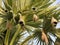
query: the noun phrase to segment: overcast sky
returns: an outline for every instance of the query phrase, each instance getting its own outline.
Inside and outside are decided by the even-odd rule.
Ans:
[[[58,5],[59,4],[60,6],[60,0],[57,0],[50,6],[54,5]],[[57,23],[56,28],[60,28],[60,22],[58,22],[58,25]]]

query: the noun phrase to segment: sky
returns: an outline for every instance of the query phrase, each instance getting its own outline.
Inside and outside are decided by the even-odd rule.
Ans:
[[[58,5],[59,4],[60,6],[60,0],[56,0],[52,5]],[[60,28],[60,22],[58,22],[56,26],[56,28]]]

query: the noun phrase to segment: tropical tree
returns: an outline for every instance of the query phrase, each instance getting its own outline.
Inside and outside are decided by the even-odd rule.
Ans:
[[[34,45],[34,40],[37,40],[35,44],[38,45],[38,44],[43,45],[52,45],[52,41],[49,35],[47,34],[52,33],[53,35],[57,35],[55,36],[60,38],[59,34],[57,33],[57,29],[55,27],[59,19],[60,9],[57,10],[57,9],[59,6],[60,5],[51,6],[49,6],[55,2],[55,0],[3,0],[4,6],[5,7],[0,6],[0,17],[2,21],[1,20],[0,27],[0,45],[17,45],[15,44],[20,45]]]

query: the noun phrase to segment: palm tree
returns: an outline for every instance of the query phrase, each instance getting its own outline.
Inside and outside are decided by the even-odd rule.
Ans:
[[[52,5],[54,1],[55,3],[55,0],[50,1],[52,0],[5,0],[3,1],[5,8],[1,6],[0,7],[0,18],[2,18],[2,20],[0,24],[1,28],[0,26],[0,38],[1,42],[0,40],[0,45],[17,45],[15,44],[20,45],[30,45],[28,44],[33,45],[34,45],[34,41],[37,40],[36,43],[36,45],[40,44],[41,45],[52,45],[52,41],[49,35],[47,34],[50,33],[51,33],[55,35],[60,38],[58,35],[56,30],[58,29],[55,29],[55,27],[58,21],[56,21],[60,19],[58,18],[60,13],[60,10],[56,10],[59,6],[60,5],[52,6],[50,8],[51,3]]]

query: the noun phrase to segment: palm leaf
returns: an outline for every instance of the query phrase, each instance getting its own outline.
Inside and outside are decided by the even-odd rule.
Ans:
[[[0,30],[1,34],[0,32],[0,37],[3,38],[2,44],[3,43],[6,45],[16,45],[16,44],[20,37],[20,40],[22,40],[21,37],[24,37],[25,33],[24,34],[25,30],[27,34],[28,32],[29,36],[28,36],[23,40],[25,41],[20,42],[19,45],[23,45],[27,42],[29,44],[28,42],[33,39],[34,41],[34,39],[38,39],[37,44],[41,43],[42,44],[44,45],[45,42],[42,41],[41,36],[42,35],[41,32],[41,27],[43,29],[47,36],[48,37],[49,37],[47,33],[49,32],[57,35],[57,37],[60,37],[59,34],[60,36],[59,32],[58,34],[56,30],[56,32],[51,30],[55,30],[53,26],[52,28],[50,21],[51,23],[51,18],[52,16],[56,18],[56,19],[60,19],[58,17],[60,13],[60,10],[55,10],[60,6],[51,6],[50,8],[51,3],[52,5],[54,1],[55,3],[55,0],[50,1],[52,0],[22,0],[24,1],[20,0],[7,0],[3,1],[3,2],[5,6],[5,8],[2,8],[0,5],[1,10],[0,8],[0,17],[3,18],[4,23],[3,21],[1,24]],[[6,25],[7,22],[5,21],[12,21],[11,24],[12,22],[12,28],[13,29],[9,30],[8,29],[6,30]],[[21,16],[18,16],[18,13],[22,13],[20,14],[24,17],[23,21],[24,20],[23,24],[24,22],[25,24],[26,25],[22,26],[21,25],[19,22],[21,18],[20,17]],[[36,14],[39,18],[40,19],[35,22],[33,20],[33,15]],[[15,19],[16,15],[17,16],[19,17],[18,23]],[[9,20],[9,19],[11,15],[12,15],[12,16],[11,20]],[[49,40],[49,42],[50,44],[48,45],[51,45],[51,40]],[[6,13],[5,10],[8,10]],[[35,10],[32,9],[35,8]],[[57,12],[56,14],[54,13]],[[6,32],[4,31],[8,31]]]
[[[7,10],[11,10],[12,9],[10,5],[9,5],[7,1],[5,2],[4,0],[3,2]]]

